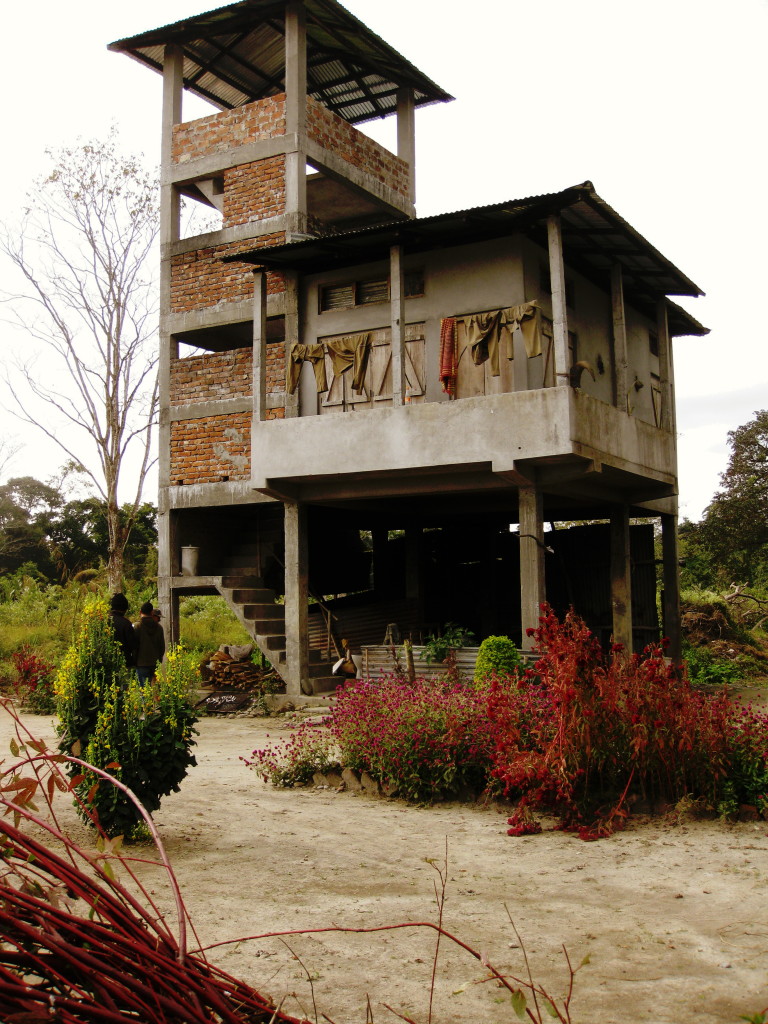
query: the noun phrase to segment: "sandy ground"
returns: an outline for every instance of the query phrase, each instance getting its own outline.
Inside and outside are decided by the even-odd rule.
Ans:
[[[768,1005],[768,824],[635,819],[623,833],[593,844],[557,831],[515,840],[506,836],[506,818],[498,809],[448,804],[425,809],[360,794],[322,789],[276,790],[264,784],[239,760],[267,739],[286,735],[284,719],[209,718],[199,723],[198,766],[155,815],[202,945],[275,931],[332,926],[364,927],[437,919],[434,860],[441,866],[448,848],[444,926],[508,973],[524,975],[524,960],[508,916],[515,920],[536,978],[559,999],[567,980],[562,945],[575,965],[590,957],[576,978],[570,1013],[577,1024],[733,1022]],[[297,1016],[316,1018],[342,1024],[364,1023],[368,997],[376,1023],[397,1019],[383,1005],[426,1023],[436,934],[422,928],[363,935],[328,934],[256,939],[215,949],[210,957],[231,973],[246,979]],[[433,1024],[501,1024],[517,1020],[509,998],[468,954],[444,941],[440,949],[432,1015]],[[159,870],[142,868],[162,905],[171,908]],[[35,736],[53,737],[51,720],[25,716]],[[0,719],[0,749],[8,751],[9,721]]]

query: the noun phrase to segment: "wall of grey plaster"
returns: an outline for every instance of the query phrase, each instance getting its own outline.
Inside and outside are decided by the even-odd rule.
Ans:
[[[431,402],[447,401],[438,378],[440,319],[510,306],[526,301],[523,279],[520,237],[512,237],[409,256],[405,260],[405,270],[422,270],[424,274],[424,295],[406,299],[406,323],[424,323],[426,366],[430,368],[426,376],[426,401]],[[348,310],[319,311],[319,289],[325,285],[389,277],[389,261],[381,261],[308,276],[302,282],[300,302],[302,342],[310,344],[327,337],[385,328],[390,325],[390,304],[386,302],[356,307]],[[301,416],[311,415],[318,409],[311,366],[303,366],[300,382]]]

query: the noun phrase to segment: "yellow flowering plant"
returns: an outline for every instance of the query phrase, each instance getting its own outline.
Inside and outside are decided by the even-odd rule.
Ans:
[[[77,637],[62,660],[54,684],[59,716],[60,749],[114,775],[131,789],[150,813],[159,808],[162,797],[178,790],[181,781],[196,762],[193,753],[196,717],[190,702],[194,668],[182,646],[169,648],[165,664],[151,683],[142,684],[128,667],[114,633],[107,602],[94,598],[85,606]],[[142,818],[138,810],[123,792],[74,765],[69,773],[77,780],[77,795],[82,802],[84,821],[94,812],[102,829],[110,836],[123,835],[129,837]]]

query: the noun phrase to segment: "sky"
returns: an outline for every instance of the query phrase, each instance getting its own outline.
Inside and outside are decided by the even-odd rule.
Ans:
[[[697,299],[675,299],[712,331],[707,337],[675,340],[681,516],[697,521],[717,488],[728,459],[727,434],[768,406],[768,349],[765,323],[758,313],[768,278],[765,205],[768,0],[647,0],[642,5],[605,0],[478,0],[463,6],[436,0],[346,0],[346,7],[457,100],[416,112],[417,213],[427,215],[555,191],[591,179],[599,195],[707,294]],[[114,122],[125,150],[144,153],[149,167],[159,162],[161,78],[149,69],[105,47],[110,42],[211,9],[212,0],[133,0],[129,6],[94,0],[14,4],[4,15],[5,53],[4,156],[0,164],[0,224],[13,222],[33,181],[50,167],[45,151],[106,134]],[[50,478],[65,459],[53,446],[0,408],[0,435],[23,446],[4,474]],[[0,314],[0,360],[26,350],[29,340],[3,324]],[[394,150],[394,118],[360,127]],[[211,112],[202,101],[186,97],[185,120]],[[6,267],[0,263],[0,292],[10,286]],[[153,481],[145,496],[155,501]]]

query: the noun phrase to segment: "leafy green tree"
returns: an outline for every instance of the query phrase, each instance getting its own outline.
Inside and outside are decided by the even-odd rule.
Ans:
[[[703,540],[717,568],[718,582],[725,584],[732,582],[745,583],[755,586],[768,583],[768,410],[755,412],[755,418],[727,435],[731,453],[728,467],[721,477],[721,486],[706,510],[702,525]]]
[[[31,477],[16,477],[0,487],[0,571],[13,572],[25,564],[30,563],[37,567],[44,576],[51,578],[54,568],[47,541],[52,522],[63,502],[58,490]]]

